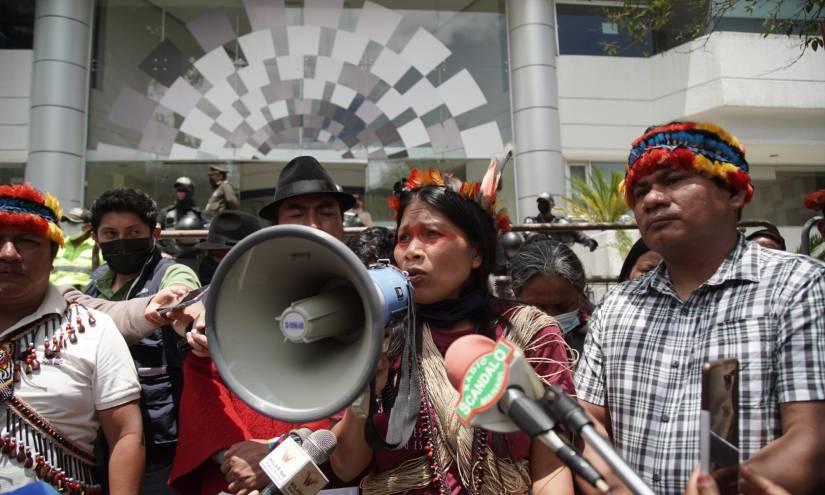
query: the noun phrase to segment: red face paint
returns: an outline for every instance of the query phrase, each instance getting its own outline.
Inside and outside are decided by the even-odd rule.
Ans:
[[[398,240],[394,253],[398,266],[409,273],[412,282],[416,289],[416,303],[429,304],[456,297],[474,269],[480,267],[481,259],[475,248],[460,229],[444,215],[429,204],[416,200],[406,208],[399,226]]]

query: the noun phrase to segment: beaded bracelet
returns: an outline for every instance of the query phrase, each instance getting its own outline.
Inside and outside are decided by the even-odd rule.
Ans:
[[[280,435],[282,436],[275,437],[269,440],[268,443],[268,451],[271,452],[281,443],[287,435]]]

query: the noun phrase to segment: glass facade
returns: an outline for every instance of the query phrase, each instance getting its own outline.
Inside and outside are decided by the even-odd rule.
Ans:
[[[788,0],[776,2],[732,2],[725,0],[713,0],[713,8],[716,13],[713,29],[717,31],[731,31],[760,33],[764,31],[766,19],[773,16],[777,19],[805,18],[804,7],[804,0]],[[810,15],[816,15],[813,11]]]
[[[608,182],[612,174],[617,174],[623,177],[625,173],[625,163],[605,162],[594,162],[590,165],[595,169],[598,169],[602,174]]]
[[[804,9],[805,3],[801,0],[757,2],[741,2],[725,0],[705,0],[670,3],[670,20],[657,30],[647,32],[642,43],[633,43],[627,33],[610,20],[611,13],[618,12],[619,6],[597,5],[585,0],[569,0],[556,3],[558,25],[559,53],[565,55],[589,55],[608,56],[607,46],[617,49],[612,55],[636,57],[648,56],[671,49],[709,31],[734,31],[760,33],[764,32],[766,19],[793,19],[804,20],[816,12],[806,13]],[[698,32],[693,31],[698,27]]]
[[[401,2],[397,1],[289,2],[243,1],[168,3],[165,8],[149,2],[106,0],[97,3],[87,157],[105,183],[116,183],[117,168],[127,163],[146,162],[149,168],[183,162],[204,164],[217,161],[236,164],[243,199],[251,201],[268,196],[275,184],[275,171],[295,155],[310,154],[330,165],[331,173],[348,189],[367,192],[366,205],[383,204],[392,184],[409,168],[435,162],[471,175],[476,159],[485,163],[511,140],[510,106],[504,4],[495,0],[481,0],[459,10],[448,1]],[[88,197],[98,193],[89,181]],[[389,216],[379,212],[376,220],[389,220]],[[247,171],[259,180],[245,180]]]
[[[23,163],[12,163],[0,162],[0,184],[18,184],[24,182],[24,175],[25,167]]]
[[[0,0],[0,49],[32,49],[33,43],[34,19],[34,1],[8,0]]]
[[[605,179],[609,181],[612,174],[618,174],[623,177],[625,172],[625,167],[624,163],[612,162],[570,162],[568,166],[569,173],[568,178],[576,177],[583,181],[590,183],[595,169],[601,172]]]
[[[811,217],[815,215],[814,211],[803,208],[803,198],[805,194],[825,188],[825,169],[815,171],[810,170],[786,171],[776,171],[776,180],[764,181],[754,181],[754,194],[753,201],[744,208],[743,219],[765,219],[776,225],[789,226],[800,226]]]
[[[558,31],[559,53],[563,55],[587,55],[608,56],[607,46],[615,46],[619,51],[615,54],[620,56],[641,57],[649,55],[653,52],[653,35],[648,33],[643,44],[636,44],[632,42],[630,36],[608,18],[612,8],[598,5],[572,4],[557,3],[556,8]]]
[[[203,209],[213,190],[207,177],[208,165],[201,163],[167,163],[155,161],[115,162],[89,162],[86,171],[86,196],[88,205],[102,193],[113,188],[129,187],[143,190],[156,201],[159,209],[174,204],[175,198],[174,182],[181,176],[189,177],[194,185],[194,199],[197,206]],[[239,179],[238,167],[230,164],[221,164],[229,167],[228,179],[237,191]]]

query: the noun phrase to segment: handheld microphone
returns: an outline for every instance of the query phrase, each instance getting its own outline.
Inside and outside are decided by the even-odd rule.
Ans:
[[[276,438],[275,445],[279,444],[288,437],[292,438],[300,446],[306,438],[312,433],[312,430],[308,428],[293,429],[291,431]],[[211,458],[216,463],[220,464],[224,461],[224,456],[228,449],[221,449],[211,456]]]
[[[304,428],[296,429],[291,430],[287,435],[289,437],[293,439],[297,444],[302,446],[304,442],[313,434],[313,430],[305,427]]]
[[[634,494],[645,495],[650,495],[654,493],[634,471],[624,461],[612,445],[596,431],[592,422],[578,402],[567,394],[559,386],[552,385],[547,388],[541,405],[545,412],[558,421],[562,421],[574,434],[582,437],[601,457]]]
[[[266,457],[261,461],[260,466],[272,481],[260,494],[265,495],[283,494],[292,495],[316,495],[329,481],[318,466],[328,461],[330,453],[337,447],[337,440],[332,432],[328,430],[318,430],[300,439],[302,443],[298,443],[293,435],[300,436],[306,428],[299,430],[294,430]]]
[[[553,431],[556,423],[552,417],[544,411],[539,402],[544,393],[544,385],[526,361],[524,354],[504,338],[497,341],[475,334],[459,338],[448,348],[445,358],[447,376],[454,388],[459,390],[460,396],[455,411],[461,423],[499,432],[523,431],[531,437],[536,438],[553,451],[560,460],[589,483],[603,493],[610,493],[609,486],[597,470],[572,447]]]

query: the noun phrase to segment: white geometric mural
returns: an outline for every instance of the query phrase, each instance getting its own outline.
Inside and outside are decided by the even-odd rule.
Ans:
[[[267,159],[296,143],[314,143],[336,151],[343,158],[399,158],[421,155],[413,149],[422,148],[456,157],[483,158],[499,152],[503,148],[501,132],[495,120],[463,129],[455,118],[488,104],[487,98],[466,67],[444,81],[429,76],[451,55],[451,51],[426,29],[418,28],[398,52],[387,46],[404,15],[367,0],[356,13],[357,21],[351,30],[342,29],[343,0],[304,0],[302,25],[287,25],[284,1],[244,0],[244,8],[253,31],[238,38],[223,9],[208,10],[185,25],[206,53],[193,63],[169,40],[162,42],[139,66],[154,79],[156,89],[150,97],[128,86],[122,88],[108,115],[108,123],[141,133],[141,141],[135,153],[145,152],[171,160],[212,159]],[[235,40],[244,57],[232,56],[224,46]],[[98,143],[99,155],[118,148],[105,143]],[[361,62],[367,50],[376,55],[368,65]]]

